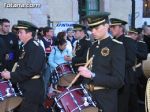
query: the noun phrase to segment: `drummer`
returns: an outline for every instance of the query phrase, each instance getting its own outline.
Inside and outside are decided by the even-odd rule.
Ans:
[[[1,73],[3,78],[5,79],[9,79],[14,83],[19,83],[20,88],[23,94],[23,100],[17,112],[39,112],[40,110],[40,105],[42,104],[44,95],[44,85],[41,73],[45,63],[45,54],[43,48],[39,45],[40,44],[33,39],[33,38],[37,28],[35,25],[27,21],[18,21],[17,27],[19,30],[19,38],[24,44],[24,50],[21,55],[17,66],[16,67],[16,72],[4,71]]]
[[[101,14],[103,15],[91,16],[87,17],[88,23],[88,25],[91,29],[91,31],[94,37],[97,41],[90,47],[89,54],[89,58],[93,56],[94,55],[93,61],[92,64],[91,71],[84,67],[79,67],[79,73],[83,76],[92,80],[94,85],[93,90],[91,93],[92,95],[95,99],[99,108],[103,110],[103,112],[117,112],[117,93],[118,89],[122,87],[124,83],[125,67],[125,55],[124,48],[122,42],[119,42],[116,40],[111,39],[111,38],[108,33],[109,26],[108,21],[108,14]]]

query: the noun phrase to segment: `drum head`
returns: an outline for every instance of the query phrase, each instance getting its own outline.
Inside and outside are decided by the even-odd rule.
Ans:
[[[6,101],[4,100],[5,101],[0,101],[0,112],[5,112],[6,108],[5,110],[6,105]]]
[[[80,111],[83,112],[98,112],[98,108],[96,107],[90,107],[86,108]]]
[[[21,102],[22,102],[22,98],[18,96],[14,97],[11,97],[7,99],[6,100],[6,109],[4,110],[9,111],[17,107],[17,105],[18,107]]]
[[[59,79],[58,84],[58,85],[63,86],[69,86],[69,85],[75,77],[77,75],[73,74],[68,74],[63,76]]]

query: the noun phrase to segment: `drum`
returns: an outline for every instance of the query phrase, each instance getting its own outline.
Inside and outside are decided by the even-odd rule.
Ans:
[[[47,97],[44,102],[43,105],[45,109],[53,110],[52,109],[52,108],[54,104],[55,103],[54,98],[60,94],[60,92],[61,92],[66,88],[59,86],[58,85],[56,89],[55,87],[55,91],[53,87],[53,90],[51,85],[49,85],[48,90]]]
[[[58,107],[57,108],[59,109],[55,112],[81,112],[79,111],[86,112],[98,112],[98,108],[97,108],[95,103],[92,99],[92,98],[88,93],[85,88],[81,85],[80,86],[72,87],[69,89],[64,88],[64,90],[56,97],[55,98],[55,103],[54,108]]]
[[[150,76],[150,54],[149,52],[147,59],[148,60],[143,61],[143,70],[146,77],[149,78]]]
[[[52,75],[52,79],[53,81],[51,82],[54,82],[61,86],[68,86],[74,78],[76,76],[74,71],[71,65],[69,64],[65,64],[67,63],[63,64],[62,64],[56,67],[57,68],[53,71]]]
[[[21,97],[22,93],[18,87],[18,86],[15,87],[15,89],[9,80],[5,80],[1,79],[0,82],[0,106],[1,106],[3,107],[5,111],[9,111],[13,109],[19,105],[21,103],[22,99]]]

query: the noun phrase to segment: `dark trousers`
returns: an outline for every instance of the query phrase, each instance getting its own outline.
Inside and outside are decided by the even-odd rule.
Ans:
[[[130,86],[130,91],[129,104],[129,111],[127,112],[138,112],[139,108],[138,110],[138,98],[137,89],[137,85],[135,84],[131,85]]]
[[[118,112],[128,112],[128,108],[129,96],[130,92],[129,94],[129,85],[125,84],[127,85],[124,85],[124,88],[123,86],[120,90],[119,88],[118,95]]]
[[[126,85],[128,84],[124,85],[124,87],[119,90],[118,95],[118,112],[138,112],[138,98],[137,93],[136,84],[134,84]]]
[[[38,104],[24,100],[23,101],[19,107],[15,112],[40,112],[40,104],[36,103]]]

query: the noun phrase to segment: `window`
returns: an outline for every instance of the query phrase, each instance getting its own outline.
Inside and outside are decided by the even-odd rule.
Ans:
[[[99,0],[78,0],[79,4],[79,11],[80,17],[84,17],[82,16],[97,14],[99,12],[100,8],[99,9],[100,4]]]
[[[143,0],[143,17],[148,18],[150,17],[150,0]]]
[[[99,8],[100,4],[99,5],[99,0],[87,0],[87,6],[86,4],[87,8],[86,14],[89,15],[93,15],[98,13],[99,12]]]

